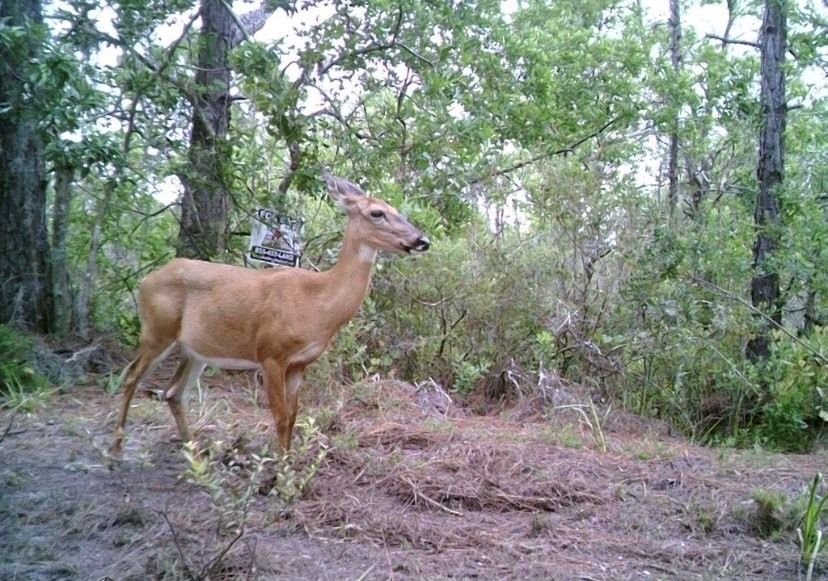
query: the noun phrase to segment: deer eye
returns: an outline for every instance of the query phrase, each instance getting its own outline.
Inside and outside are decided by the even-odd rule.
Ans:
[[[369,213],[372,218],[379,219],[385,217],[385,213],[381,210],[373,210]]]

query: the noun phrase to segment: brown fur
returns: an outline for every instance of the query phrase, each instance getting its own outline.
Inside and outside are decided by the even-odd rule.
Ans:
[[[142,327],[139,354],[125,370],[125,391],[113,446],[113,453],[120,453],[130,401],[142,377],[166,356],[175,343],[182,346],[182,361],[165,395],[183,441],[192,440],[181,403],[186,391],[199,378],[207,359],[222,359],[227,365],[244,362],[261,368],[281,448],[289,449],[297,409],[298,395],[305,369],[322,354],[338,330],[356,314],[368,291],[376,250],[387,250],[396,252],[428,249],[428,240],[391,206],[380,200],[368,197],[353,183],[326,175],[329,192],[347,212],[348,218],[340,259],[332,269],[322,273],[295,269],[252,270],[234,266],[177,258],[145,278],[140,287],[139,313]]]

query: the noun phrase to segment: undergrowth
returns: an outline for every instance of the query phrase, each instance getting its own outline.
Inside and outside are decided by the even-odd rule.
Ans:
[[[50,386],[48,380],[37,372],[33,360],[33,345],[31,340],[21,332],[4,325],[0,325],[0,406],[23,411],[31,411],[43,404],[50,392]]]
[[[185,472],[185,479],[205,489],[210,495],[213,504],[222,516],[221,528],[237,531],[244,530],[251,505],[257,497],[264,496],[277,501],[283,508],[299,499],[306,491],[327,455],[329,447],[328,438],[321,432],[313,417],[300,418],[296,425],[298,434],[290,451],[283,455],[273,450],[268,443],[255,452],[250,450],[250,444],[241,436],[227,446],[218,441],[201,448],[193,441],[185,444],[184,453],[188,466]]]

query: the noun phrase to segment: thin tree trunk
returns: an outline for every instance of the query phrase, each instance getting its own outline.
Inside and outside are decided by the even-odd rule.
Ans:
[[[38,132],[36,113],[32,108],[32,100],[23,93],[32,91],[32,85],[25,87],[19,78],[26,77],[28,64],[39,55],[40,47],[36,34],[28,34],[8,51],[0,49],[0,102],[11,108],[0,115],[0,250],[0,323],[21,325],[40,332],[51,332],[54,321],[50,251],[46,221],[46,198],[47,184],[43,142]],[[43,23],[40,0],[5,0],[0,3],[0,19],[10,26],[37,26]]]
[[[74,168],[67,166],[57,166],[55,170],[55,197],[52,220],[52,260],[55,307],[55,332],[62,337],[68,336],[71,331],[73,316],[73,299],[69,271],[67,245],[70,208],[73,195],[72,184],[74,177]]]
[[[779,275],[773,262],[780,240],[780,192],[784,179],[784,143],[786,119],[786,101],[784,67],[785,54],[787,49],[786,26],[786,0],[765,0],[765,10],[761,38],[761,95],[760,100],[762,119],[759,142],[759,156],[757,168],[758,190],[754,217],[757,230],[757,237],[753,250],[753,263],[754,273],[751,283],[751,301],[753,306],[764,312],[777,323],[781,323],[781,304]],[[765,359],[769,356],[771,343],[770,325],[763,322],[761,328],[748,342],[746,355],[753,360]]]
[[[117,173],[105,184],[104,195],[95,208],[95,217],[90,238],[90,248],[78,294],[77,307],[77,333],[84,340],[89,339],[91,330],[90,304],[98,274],[98,256],[102,246],[103,224],[109,212],[117,181],[123,173],[125,166],[120,166],[115,169]],[[130,133],[128,132],[125,142],[124,151],[129,152]]]
[[[678,169],[679,141],[678,128],[679,122],[677,109],[675,118],[671,120],[673,125],[670,133],[668,179],[668,196],[670,216],[675,216],[679,196],[678,185]],[[681,44],[682,32],[680,14],[680,0],[670,0],[670,17],[669,21],[670,31],[670,47],[671,61],[674,72],[678,75],[682,68]]]
[[[819,323],[816,307],[817,290],[808,290],[806,296],[804,307],[804,317],[801,335],[808,336],[812,334],[815,328]]]

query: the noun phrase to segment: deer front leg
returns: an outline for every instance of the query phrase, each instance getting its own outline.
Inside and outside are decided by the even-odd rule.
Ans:
[[[262,365],[264,384],[277,432],[279,448],[284,452],[290,451],[291,435],[290,413],[286,389],[286,367],[273,359],[267,361]]]

